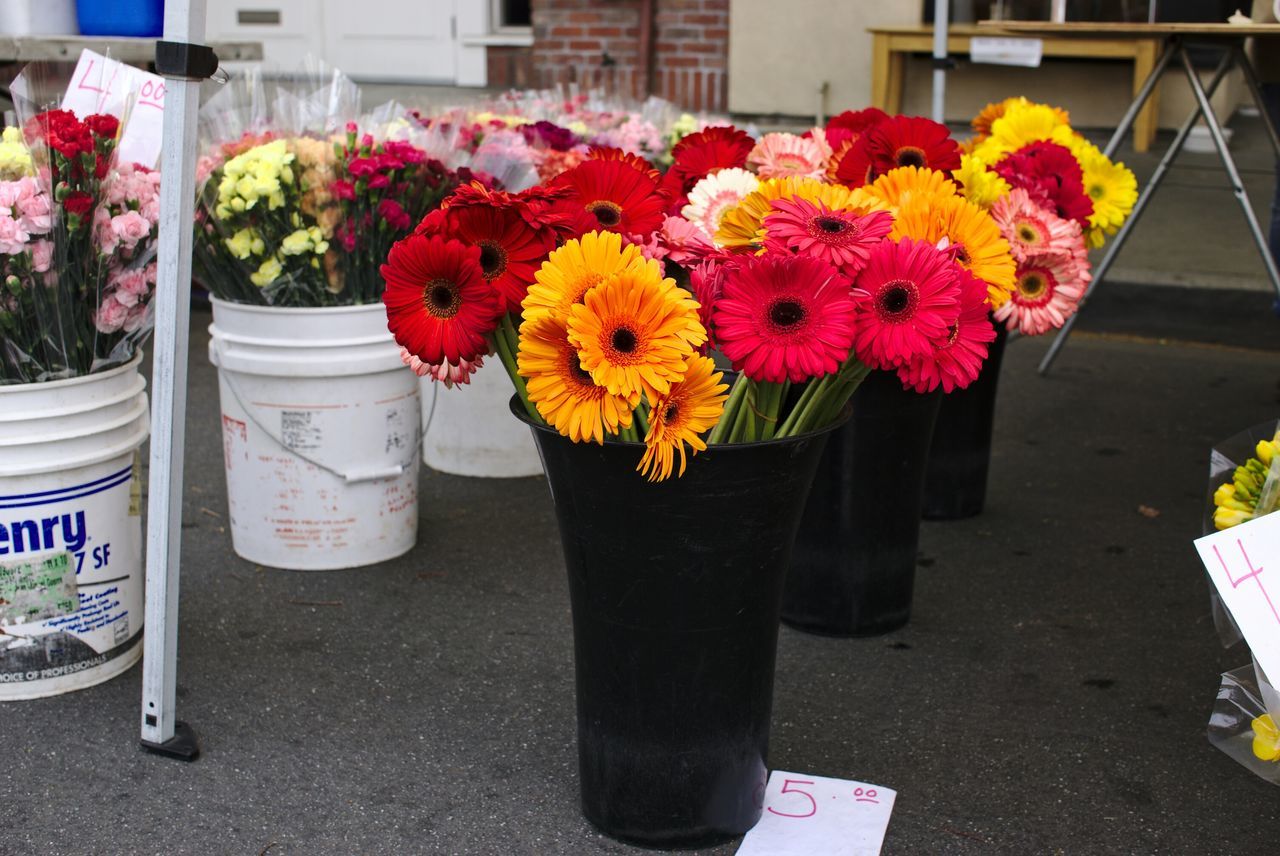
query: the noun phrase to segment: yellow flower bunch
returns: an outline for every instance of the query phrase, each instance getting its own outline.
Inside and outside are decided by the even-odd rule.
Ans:
[[[289,151],[286,140],[276,140],[247,151],[229,160],[223,165],[215,212],[220,219],[229,220],[236,214],[251,210],[264,198],[269,211],[285,206],[285,188],[293,186],[295,181],[292,165],[296,155]]]
[[[1263,440],[1258,443],[1255,450],[1256,457],[1251,458],[1244,464],[1236,468],[1231,482],[1224,483],[1215,492],[1213,498],[1215,504],[1214,521],[1216,529],[1223,530],[1248,521],[1276,510],[1280,485],[1276,484],[1277,478],[1270,478],[1274,465],[1278,464],[1276,454],[1280,449],[1280,436],[1272,440]]]
[[[5,127],[0,138],[0,180],[11,181],[34,175],[34,168],[31,156],[23,138],[22,132],[16,126]]]
[[[1011,192],[1011,187],[1005,179],[993,171],[979,158],[970,154],[962,154],[961,159],[961,167],[952,173],[952,177],[960,186],[962,195],[972,203],[985,210],[990,210],[997,200]]]
[[[524,302],[517,354],[518,374],[527,380],[527,395],[545,421],[575,442],[603,442],[606,434],[625,440],[644,440],[646,450],[637,468],[653,482],[671,477],[678,454],[680,475],[685,471],[688,455],[707,448],[701,435],[715,425],[723,410],[727,387],[712,360],[696,351],[708,338],[698,316],[699,304],[670,278],[663,278],[661,263],[643,258],[634,246],[624,246],[618,233],[591,232],[553,251],[539,270]]]

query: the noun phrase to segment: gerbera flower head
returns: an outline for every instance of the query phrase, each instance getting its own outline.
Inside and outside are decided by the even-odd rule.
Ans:
[[[556,243],[556,231],[548,225],[532,225],[531,220],[538,222],[538,217],[530,213],[527,204],[518,200],[510,204],[479,205],[464,195],[464,204],[453,204],[432,214],[439,214],[438,218],[425,217],[416,234],[437,234],[479,249],[481,266],[485,279],[491,284],[501,300],[503,311],[517,311],[538,267]]]
[[[844,143],[851,143],[876,124],[889,118],[888,114],[877,108],[872,107],[856,111],[845,111],[829,119],[826,125],[825,132],[828,143],[833,150],[839,149]]]
[[[656,262],[645,262],[638,247],[624,242],[621,236],[615,233],[593,231],[571,240],[552,252],[538,270],[523,303],[523,317],[527,320],[547,314],[567,320],[572,306],[580,303],[587,292],[608,277],[637,263],[649,265],[653,276],[661,272]]]
[[[925,241],[936,246],[945,240],[948,252],[960,265],[988,284],[991,305],[996,306],[1006,301],[1014,283],[1015,263],[1008,244],[995,221],[987,212],[960,196],[916,202],[900,208],[891,235],[896,238],[908,237],[918,241]]]
[[[991,215],[1003,235],[1009,243],[1012,254],[1017,262],[1031,255],[1058,253],[1073,255],[1083,252],[1081,231],[1078,223],[1072,220],[1063,220],[1031,199],[1025,189],[1015,188],[1006,196],[997,201],[991,210]]]
[[[1002,117],[1007,111],[1033,106],[1032,102],[1021,96],[1007,98],[1003,101],[987,104],[972,121],[971,125],[976,133],[981,137],[991,136],[993,123]],[[1058,125],[1070,125],[1070,120],[1068,112],[1060,108],[1054,107],[1048,107],[1056,117]]]
[[[1081,256],[1071,256],[1058,253],[1050,253],[1029,256],[1018,264],[1016,287],[1008,301],[994,311],[994,319],[1005,322],[1009,330],[1017,330],[1027,335],[1040,335],[1052,329],[1060,328],[1075,311],[1091,277],[1088,268],[1087,259]]]
[[[646,258],[658,261],[664,261],[683,266],[718,252],[711,237],[699,227],[681,217],[666,216],[663,221],[662,226],[641,240],[633,240]]]
[[[763,178],[807,177],[818,179],[824,177],[826,170],[826,163],[832,152],[821,129],[817,129],[817,133],[807,138],[787,133],[769,133],[760,138],[747,157],[747,165]]]
[[[674,470],[675,454],[679,455],[680,465],[678,475],[683,476],[687,466],[686,445],[695,453],[707,449],[701,435],[716,424],[723,412],[728,385],[721,382],[724,374],[715,371],[714,361],[707,356],[696,355],[690,358],[683,380],[673,384],[668,394],[652,401],[649,416],[649,430],[645,438],[646,450],[637,469],[652,482],[668,479]]]
[[[759,179],[752,173],[742,168],[725,168],[702,178],[693,186],[688,195],[688,202],[680,212],[683,217],[698,226],[709,235],[715,234],[726,211],[736,206],[748,195],[759,187]]]
[[[589,149],[588,160],[617,160],[644,172],[653,180],[660,183],[661,175],[648,160],[636,154],[614,147],[602,147],[598,146]]]
[[[461,360],[456,364],[445,362],[434,364],[426,363],[403,347],[400,348],[402,362],[420,377],[430,377],[433,381],[442,382],[448,389],[458,385],[469,384],[471,375],[483,365],[483,358],[478,356],[473,360]]]
[[[1031,197],[1047,207],[1061,218],[1075,220],[1086,230],[1089,226],[1089,219],[1093,212],[1093,204],[1084,190],[1082,170],[1079,163],[1066,147],[1057,143],[1042,141],[1025,146],[1002,160],[995,167],[995,171],[1007,180],[1012,187],[1024,187]]]
[[[756,381],[781,382],[788,379],[796,383],[836,372],[852,346],[855,327],[855,299],[848,279],[830,264],[811,256],[763,255],[731,265],[723,271],[723,290],[712,315],[719,347],[737,369]]]
[[[630,397],[645,393],[652,399],[669,392],[671,385],[683,378],[687,358],[706,341],[707,334],[699,320],[697,302],[670,279],[662,279],[647,268],[633,267],[619,272],[586,293],[583,303],[572,306],[568,324],[569,340],[579,351],[583,368],[590,373],[596,384],[607,388],[611,394]]]
[[[639,395],[623,396],[610,394],[604,387],[595,384],[590,374],[582,367],[578,351],[569,341],[566,319],[546,314],[533,319],[527,319],[521,324],[517,359],[518,373],[526,379],[528,395],[541,416],[560,433],[575,442],[603,442],[605,433],[613,434],[631,425],[634,406],[639,403]]]
[[[570,188],[571,192],[556,204],[556,210],[576,223],[574,235],[597,230],[618,232],[622,234],[647,234],[660,226],[667,206],[667,198],[648,171],[629,161],[597,159],[587,160],[553,179],[552,186]]]
[[[915,200],[923,200],[954,196],[957,190],[954,182],[938,170],[909,166],[896,168],[885,173],[863,189],[868,194],[880,200],[889,208],[896,209]]]
[[[953,172],[952,179],[960,185],[960,193],[969,201],[982,208],[988,210],[1000,199],[1010,192],[1011,186],[1003,177],[989,168],[979,159],[970,154],[964,154],[961,158],[961,167]]]
[[[995,340],[996,332],[989,316],[986,284],[963,269],[959,269],[957,276],[960,311],[958,318],[948,329],[944,337],[933,342],[934,350],[931,355],[915,355],[898,368],[898,374],[905,387],[920,393],[929,392],[941,386],[946,393],[969,386],[978,376],[989,352],[989,343]]]
[[[858,187],[872,182],[881,175],[895,168],[906,166],[926,167],[948,174],[960,166],[960,149],[944,125],[922,117],[893,116],[872,126],[848,150],[835,166],[835,179],[848,187]]]
[[[763,244],[765,237],[762,219],[771,212],[770,203],[779,198],[801,198],[820,203],[833,210],[849,210],[866,213],[887,208],[882,202],[862,192],[808,178],[793,177],[784,179],[771,179],[762,181],[755,191],[747,195],[738,206],[725,212],[715,237],[717,244],[726,248],[743,250],[755,248]]]
[[[380,272],[386,284],[383,297],[388,317],[388,327],[398,343],[423,362],[434,365],[476,360],[488,351],[486,335],[495,329],[503,309],[502,300],[484,277],[479,248],[438,236],[410,235],[394,244]]]
[[[1121,163],[1114,163],[1101,152],[1087,154],[1081,161],[1083,189],[1091,201],[1093,210],[1089,217],[1088,239],[1090,246],[1100,247],[1105,240],[1105,236],[1116,232],[1130,215],[1137,201],[1138,193],[1136,175]]]
[[[873,368],[896,368],[916,357],[930,357],[934,351],[934,342],[947,338],[949,329],[958,320],[960,309],[957,266],[948,255],[929,242],[905,239],[884,241],[872,249],[869,261],[853,284],[869,295],[858,302],[855,350],[859,360]]]
[[[701,261],[690,270],[690,286],[699,305],[699,318],[708,334],[708,339],[704,347],[704,351],[715,344],[715,333],[713,323],[714,309],[723,291],[723,281],[725,268],[737,263],[736,259],[724,259],[711,257]]]
[[[664,177],[662,186],[678,209],[688,202],[687,194],[698,181],[719,169],[744,167],[748,155],[754,146],[754,140],[745,132],[732,126],[713,126],[685,136],[672,149],[673,164]]]
[[[823,260],[836,267],[849,278],[853,278],[865,263],[871,248],[888,234],[893,224],[893,216],[887,212],[879,211],[863,215],[847,210],[833,210],[822,204],[797,197],[776,199],[771,204],[771,213],[764,218],[766,251],[806,255]]]

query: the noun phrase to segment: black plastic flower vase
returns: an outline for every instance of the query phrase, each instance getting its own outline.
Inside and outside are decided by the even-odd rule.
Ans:
[[[786,585],[781,620],[798,629],[816,634],[844,637],[881,635],[907,623],[911,608],[926,458],[942,393],[919,394],[903,388],[895,372],[873,371],[853,395],[853,417],[829,438],[803,516]]]
[[[612,838],[656,848],[694,847],[745,834],[759,819],[764,793],[778,623],[783,585],[802,509],[828,434],[837,427],[785,440],[713,447],[690,460],[685,476],[651,484],[636,471],[644,446],[634,443],[576,444],[544,425],[531,425],[546,473],[558,519],[570,589],[574,634],[581,799],[585,818]],[[529,423],[517,400],[512,413]]]
[[[992,434],[1000,368],[1008,332],[1003,323],[996,323],[997,337],[989,346],[989,354],[977,379],[967,388],[943,396],[928,458],[922,515],[929,520],[955,520],[979,515],[984,509],[990,463]]]

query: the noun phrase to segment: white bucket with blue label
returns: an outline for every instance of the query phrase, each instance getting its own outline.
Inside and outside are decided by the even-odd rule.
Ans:
[[[299,570],[335,570],[369,565],[403,555],[413,547],[417,538],[421,416],[418,377],[401,363],[399,348],[388,331],[383,304],[318,308],[282,308],[236,304],[214,299],[209,358],[218,369],[228,500],[233,548],[240,557],[270,567]]]
[[[84,377],[43,383],[0,386],[0,701],[45,697],[98,684],[122,673],[140,659],[144,612],[141,513],[140,447],[148,436],[149,414],[140,354],[124,366]]]

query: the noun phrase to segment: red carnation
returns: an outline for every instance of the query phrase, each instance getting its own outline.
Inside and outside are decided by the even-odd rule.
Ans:
[[[378,209],[378,214],[393,230],[400,231],[408,228],[412,221],[410,216],[398,202],[392,199],[384,199],[379,202]]]
[[[119,120],[114,116],[107,114],[96,114],[85,118],[84,123],[94,135],[104,139],[114,140],[119,129]]]
[[[93,197],[85,191],[72,191],[63,199],[63,206],[68,213],[82,217],[93,207]]]

